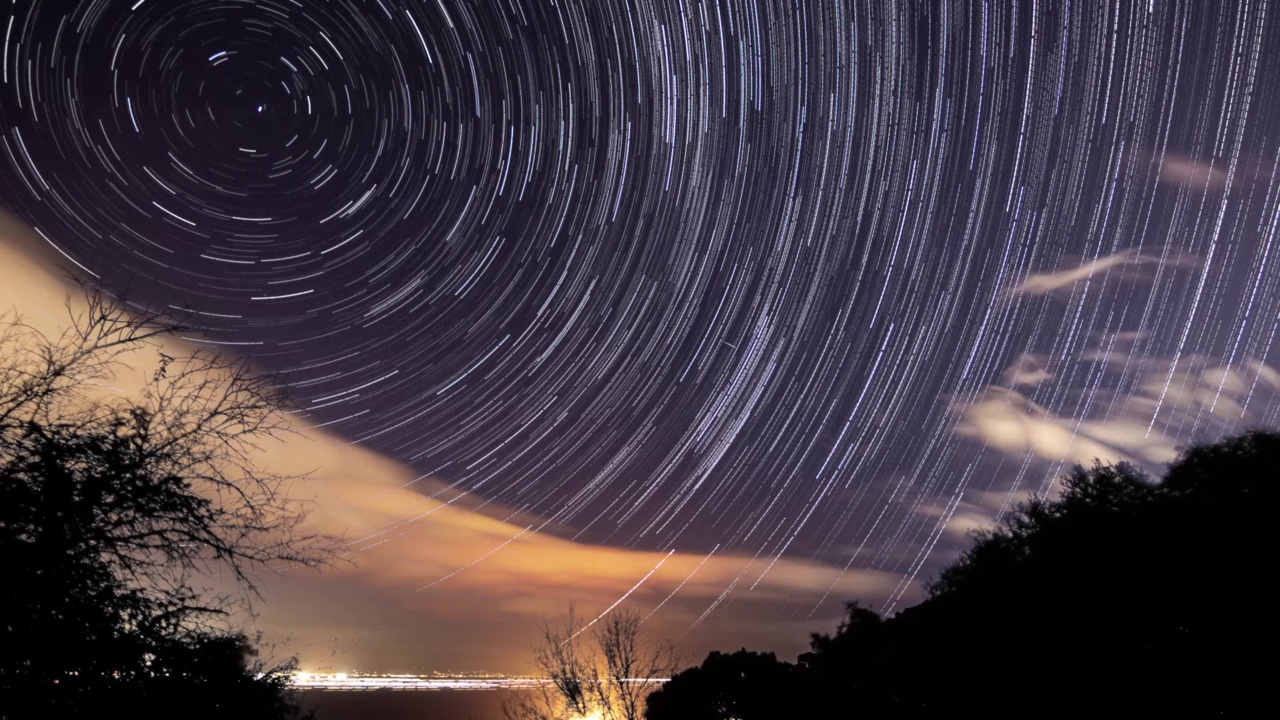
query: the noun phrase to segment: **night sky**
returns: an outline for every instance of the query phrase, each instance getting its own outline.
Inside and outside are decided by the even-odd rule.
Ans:
[[[771,623],[803,643],[802,621],[826,628],[855,593],[888,611],[919,600],[921,584],[963,545],[966,533],[1030,492],[1049,492],[1065,466],[1098,458],[1139,462],[1155,472],[1185,443],[1280,421],[1280,242],[1280,14],[1267,1],[807,2],[793,0],[0,0],[4,37],[0,113],[0,202],[37,231],[23,248],[143,301],[188,312],[206,327],[187,341],[245,355],[285,377],[326,446],[354,448],[397,468],[404,481],[380,481],[372,471],[344,475],[345,503],[384,501],[381,514],[329,512],[361,569],[308,580],[308,591],[279,591],[287,628],[304,636],[324,605],[344,608],[318,623],[364,639],[351,664],[450,669],[433,620],[448,611],[453,643],[525,648],[527,638],[464,628],[515,627],[578,596],[596,613],[625,596],[674,635],[721,616],[706,644],[733,650]],[[528,540],[644,562],[611,585],[578,559],[523,580],[483,573]],[[444,507],[486,521],[485,540],[438,561],[454,545],[432,531]],[[460,586],[452,606],[434,593],[473,575],[494,581]],[[500,665],[478,649],[469,667]],[[543,605],[512,604],[521,593],[541,596]]]

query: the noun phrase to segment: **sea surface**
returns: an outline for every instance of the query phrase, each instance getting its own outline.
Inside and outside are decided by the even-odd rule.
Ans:
[[[376,689],[352,690],[298,689],[298,695],[303,707],[315,710],[316,720],[503,720],[502,707],[504,701],[524,691],[505,689]]]

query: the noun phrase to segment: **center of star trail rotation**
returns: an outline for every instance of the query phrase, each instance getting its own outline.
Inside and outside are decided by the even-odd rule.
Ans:
[[[965,518],[992,517],[1023,491],[1048,491],[1065,465],[1096,456],[1163,464],[1180,444],[1280,420],[1275,334],[1279,308],[1280,18],[1266,2],[932,2],[293,0],[12,1],[3,3],[3,201],[84,272],[148,301],[196,313],[205,342],[243,353],[287,378],[310,420],[514,513],[511,522],[587,541],[665,552],[731,550],[770,560],[787,554],[901,575],[898,598]]]

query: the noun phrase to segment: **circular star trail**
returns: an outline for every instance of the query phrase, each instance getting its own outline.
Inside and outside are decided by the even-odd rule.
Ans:
[[[242,351],[288,378],[309,419],[467,491],[544,520],[565,537],[646,549],[807,556],[845,568],[877,568],[915,579],[958,516],[996,513],[1020,491],[1047,491],[1063,466],[1096,449],[1147,464],[1166,462],[1176,444],[1280,420],[1275,336],[1279,307],[1280,18],[1266,2],[780,2],[765,0],[296,0],[10,0],[2,10],[2,198],[86,274],[189,313],[206,325],[201,341]]]

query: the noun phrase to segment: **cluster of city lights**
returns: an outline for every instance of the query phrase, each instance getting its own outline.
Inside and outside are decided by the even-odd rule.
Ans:
[[[551,679],[532,677],[515,677],[499,675],[463,675],[441,674],[425,675],[399,674],[325,673],[299,671],[292,676],[291,685],[299,688],[325,690],[482,690],[531,688],[550,683]],[[634,679],[626,682],[666,682],[662,679]]]
[[[292,675],[291,684],[300,688],[330,690],[480,690],[536,687],[549,681],[541,678],[513,677],[493,675],[468,676],[440,674],[428,675],[396,674],[328,673],[303,672]]]

